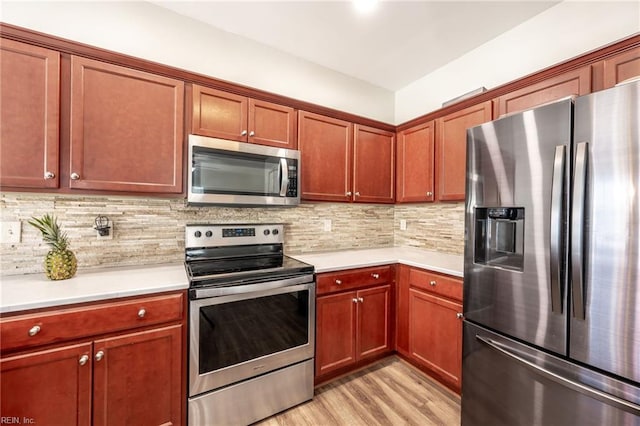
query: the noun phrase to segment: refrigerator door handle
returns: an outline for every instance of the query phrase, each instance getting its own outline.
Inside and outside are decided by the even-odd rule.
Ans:
[[[588,142],[577,142],[574,174],[574,178],[572,200],[572,218],[571,257],[572,283],[573,318],[585,320],[583,263],[584,241],[584,227],[585,205],[588,159]]]
[[[546,378],[562,385],[568,388],[615,407],[631,413],[635,415],[640,415],[640,406],[633,403],[569,379],[546,369],[522,357],[511,352],[507,346],[503,344],[482,336],[476,335],[476,339],[493,349],[527,367],[538,374]]]
[[[562,301],[562,286],[563,282],[561,265],[563,245],[563,237],[564,207],[563,203],[565,191],[565,177],[566,149],[565,145],[558,145],[555,149],[551,195],[550,247],[550,288],[552,312],[561,314],[563,310]]]

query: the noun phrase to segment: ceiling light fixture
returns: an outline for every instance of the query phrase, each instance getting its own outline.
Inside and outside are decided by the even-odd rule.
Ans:
[[[379,2],[379,0],[353,0],[353,3],[355,8],[359,13],[363,13],[363,14],[372,12],[377,6]]]

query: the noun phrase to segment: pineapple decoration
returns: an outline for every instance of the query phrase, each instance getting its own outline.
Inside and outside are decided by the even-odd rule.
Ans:
[[[68,238],[66,233],[62,232],[56,218],[46,213],[42,218],[37,218],[33,217],[27,222],[41,231],[44,242],[53,248],[46,255],[44,264],[46,276],[52,280],[62,280],[70,278],[75,275],[77,268],[77,260],[73,252],[67,248],[69,243]]]

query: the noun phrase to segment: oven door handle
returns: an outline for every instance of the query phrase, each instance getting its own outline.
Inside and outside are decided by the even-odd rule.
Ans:
[[[278,280],[262,282],[258,283],[234,286],[195,289],[195,300],[199,299],[222,296],[247,293],[284,287],[314,282],[314,278],[312,274],[309,274],[300,276]]]

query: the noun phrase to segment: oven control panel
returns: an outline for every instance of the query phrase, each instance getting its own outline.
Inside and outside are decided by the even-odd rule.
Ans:
[[[283,243],[284,224],[218,224],[214,225],[208,224],[191,224],[186,225],[185,236],[185,248],[204,247],[229,246],[255,244],[264,244]]]

